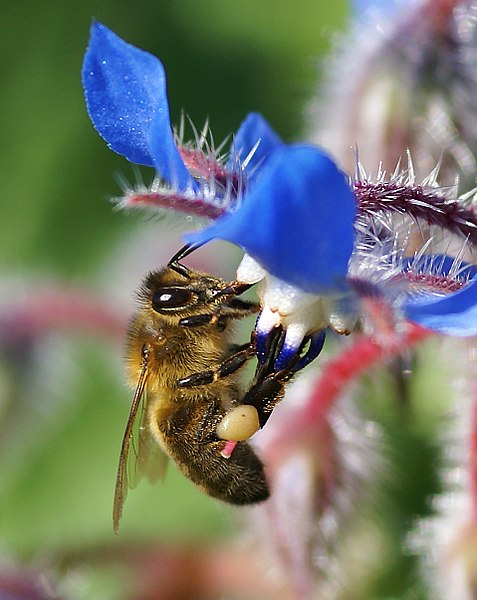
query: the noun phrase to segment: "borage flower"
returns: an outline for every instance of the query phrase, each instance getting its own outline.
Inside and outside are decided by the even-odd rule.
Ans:
[[[84,63],[83,76],[87,105],[93,124],[111,148],[133,162],[154,167],[158,174],[151,189],[127,194],[122,206],[154,206],[182,211],[214,221],[209,227],[185,236],[188,242],[197,246],[218,237],[238,245],[247,253],[238,269],[237,279],[249,283],[263,282],[259,292],[263,309],[257,324],[257,346],[259,357],[265,355],[268,335],[277,325],[286,329],[286,337],[275,368],[282,368],[303,344],[304,337],[312,342],[301,366],[313,358],[322,348],[325,330],[330,326],[339,333],[349,333],[364,310],[380,332],[395,331],[406,318],[441,333],[465,336],[477,334],[477,287],[475,270],[461,260],[477,237],[477,219],[468,197],[455,198],[455,190],[438,188],[436,171],[420,185],[416,185],[411,167],[388,178],[381,172],[373,182],[359,167],[352,183],[319,147],[301,144],[286,145],[259,114],[250,114],[239,128],[226,159],[197,134],[196,145],[186,144],[171,129],[163,65],[157,58],[124,42],[103,25],[94,23]],[[447,255],[453,234],[463,237],[452,257]],[[444,253],[439,247],[444,240]]]
[[[196,144],[182,144],[182,135],[176,135],[171,127],[166,89],[165,73],[162,63],[154,56],[126,43],[104,25],[94,21],[91,31],[90,43],[83,64],[83,81],[88,112],[95,127],[111,148],[134,163],[154,167],[158,175],[152,187],[144,193],[131,193],[124,198],[123,207],[130,207],[140,205],[168,208],[205,218],[214,219],[236,208],[247,186],[259,172],[271,150],[284,145],[279,137],[259,114],[250,113],[235,136],[227,163],[220,154],[220,150],[208,145],[206,131],[201,134],[196,133]]]

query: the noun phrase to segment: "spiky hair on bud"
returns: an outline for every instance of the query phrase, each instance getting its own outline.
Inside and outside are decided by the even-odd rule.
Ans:
[[[379,166],[376,175],[367,172],[358,159],[355,176],[351,183],[356,196],[357,211],[355,248],[350,263],[350,276],[364,279],[378,285],[385,283],[387,294],[399,293],[403,284],[407,284],[406,293],[427,293],[444,294],[459,291],[475,274],[464,261],[472,257],[477,239],[477,212],[475,208],[477,189],[459,195],[457,180],[453,186],[441,186],[438,182],[440,163],[421,181],[417,182],[411,157],[408,151],[406,167],[402,168],[400,160],[393,172],[389,175]]]
[[[437,182],[441,165],[440,161],[421,183],[417,183],[411,155],[408,150],[407,156],[408,164],[406,168],[401,168],[401,160],[396,166],[395,170],[388,176],[380,164],[375,178],[367,174],[362,164],[358,161],[353,186],[356,195],[359,215],[374,215],[385,212],[409,216],[417,222],[421,221],[430,226],[435,225],[452,233],[462,235],[473,244],[477,244],[477,212],[475,208],[477,197],[477,187],[462,195],[458,195],[458,181],[452,186],[443,187]]]
[[[187,117],[193,135],[191,140],[185,142],[185,118],[183,114],[178,130],[174,130],[174,139],[180,156],[187,169],[198,185],[181,189],[173,182],[166,181],[157,173],[149,187],[140,182],[132,186],[123,183],[123,196],[115,201],[117,207],[124,210],[139,208],[151,209],[155,212],[162,211],[181,213],[187,216],[212,221],[239,207],[247,178],[244,171],[258,148],[258,143],[253,147],[243,161],[232,143],[231,151],[223,151],[230,138],[225,138],[220,145],[216,146],[207,120],[201,130],[197,129],[191,120]]]

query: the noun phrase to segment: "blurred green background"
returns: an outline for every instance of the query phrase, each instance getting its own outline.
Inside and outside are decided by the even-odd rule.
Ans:
[[[159,56],[166,66],[172,119],[177,124],[183,109],[199,128],[208,116],[217,143],[235,130],[248,111],[260,111],[287,141],[304,138],[302,111],[320,76],[320,61],[332,45],[333,37],[346,21],[346,1],[304,0],[294,4],[287,0],[236,1],[218,0],[65,1],[61,2],[1,2],[0,51],[3,78],[0,93],[2,213],[0,224],[0,264],[3,313],[15,309],[17,294],[28,303],[40,289],[86,290],[123,314],[132,300],[132,292],[147,267],[157,266],[180,244],[178,229],[167,230],[168,222],[152,224],[141,215],[118,214],[108,200],[121,193],[117,175],[133,181],[137,174],[125,160],[109,151],[91,126],[84,105],[79,73],[92,17],[102,21],[126,40]],[[112,533],[110,514],[118,450],[132,393],[123,384],[121,342],[99,336],[71,334],[66,326],[64,331],[47,332],[35,339],[15,339],[2,350],[0,412],[0,552],[7,561],[39,565],[75,564],[94,549],[116,547],[130,540],[166,540],[210,536],[230,528],[228,511],[198,493],[172,470],[160,489],[142,485],[128,497],[119,540]],[[65,570],[60,584],[70,598],[120,598],[118,576]],[[141,175],[147,183],[152,175],[145,169]]]

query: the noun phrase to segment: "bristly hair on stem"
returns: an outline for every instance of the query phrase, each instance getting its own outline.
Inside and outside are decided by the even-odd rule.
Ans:
[[[458,197],[458,184],[447,187],[440,187],[437,181],[440,165],[438,164],[428,176],[420,184],[416,184],[416,179],[411,159],[408,153],[408,168],[400,171],[400,163],[388,178],[386,172],[379,169],[375,179],[368,176],[362,166],[358,162],[353,187],[357,200],[358,214],[365,216],[372,216],[380,212],[389,212],[409,216],[415,220],[439,227],[452,233],[462,235],[473,244],[477,244],[477,212],[474,205],[477,193],[476,188]]]
[[[193,141],[184,143],[184,115],[182,117],[180,125],[174,136],[180,156],[189,172],[199,184],[199,189],[188,188],[180,191],[156,175],[151,185],[137,184],[133,186],[122,183],[123,196],[115,202],[120,210],[138,207],[172,211],[192,217],[213,221],[227,213],[237,209],[240,204],[246,185],[244,170],[256,151],[258,143],[243,160],[239,157],[240,150],[233,147],[229,153],[222,151],[230,138],[226,139],[216,147],[207,121],[200,132],[188,118],[193,134]]]
[[[156,209],[173,210],[173,211],[198,218],[205,218],[210,220],[214,220],[225,214],[225,210],[212,204],[207,203],[201,198],[187,198],[184,194],[176,193],[167,190],[159,191],[146,190],[142,191],[131,191],[119,200],[118,205],[119,209],[128,209],[138,207]]]

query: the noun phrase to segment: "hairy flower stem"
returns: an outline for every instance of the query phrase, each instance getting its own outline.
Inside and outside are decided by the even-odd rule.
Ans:
[[[311,397],[302,411],[301,418],[305,422],[316,422],[325,417],[337,399],[351,382],[365,372],[383,362],[388,361],[416,344],[430,335],[430,332],[411,323],[406,323],[406,331],[402,334],[397,334],[394,340],[387,340],[385,344],[381,344],[375,339],[368,336],[360,338],[352,345],[344,350],[336,357],[328,362],[324,367],[320,377],[314,387]]]
[[[390,182],[384,182],[354,181],[354,187],[359,213],[366,215],[372,215],[380,211],[388,211],[400,214],[405,214],[425,222],[430,225],[436,225],[448,231],[467,237],[471,243],[477,244],[477,214],[473,206],[465,206],[462,202],[450,200],[440,188],[415,185],[401,185]]]
[[[330,411],[347,386],[354,380],[370,369],[397,356],[431,335],[430,331],[406,321],[406,328],[404,332],[395,335],[394,339],[387,338],[384,344],[369,336],[362,337],[335,357],[325,364],[319,378],[314,384],[310,395],[304,405],[295,415],[290,417],[286,430],[280,432],[280,439],[270,446],[277,450],[276,458],[281,458],[279,448],[287,449],[303,435],[297,435],[297,431],[303,433],[312,429],[323,428]],[[477,484],[477,469],[476,471],[476,486]]]
[[[460,201],[448,199],[449,193],[443,188],[421,185],[409,185],[386,182],[354,181],[354,190],[359,214],[372,216],[381,211],[407,215],[417,220],[423,221],[430,225],[435,225],[453,233],[465,236],[472,243],[477,244],[477,213],[472,205],[467,205]],[[138,206],[172,210],[200,218],[215,220],[227,213],[227,208],[207,201],[199,197],[193,198],[182,193],[163,190],[156,191],[132,192],[126,194],[119,204],[124,209]],[[235,187],[231,187],[232,192],[236,193]],[[233,186],[239,185],[233,181]]]
[[[126,195],[119,203],[120,208],[128,208],[140,206],[145,208],[164,209],[171,210],[191,216],[199,218],[205,218],[215,220],[226,213],[225,209],[213,204],[210,204],[199,198],[193,199],[179,193],[167,192],[156,192],[148,191],[143,193],[131,193]]]
[[[190,149],[179,145],[178,150],[187,168],[191,172],[197,177],[209,182],[212,178],[216,184],[221,185],[225,188],[229,187],[236,192],[240,187],[240,176],[233,171],[229,171],[217,158],[213,153],[207,154],[200,150]]]

